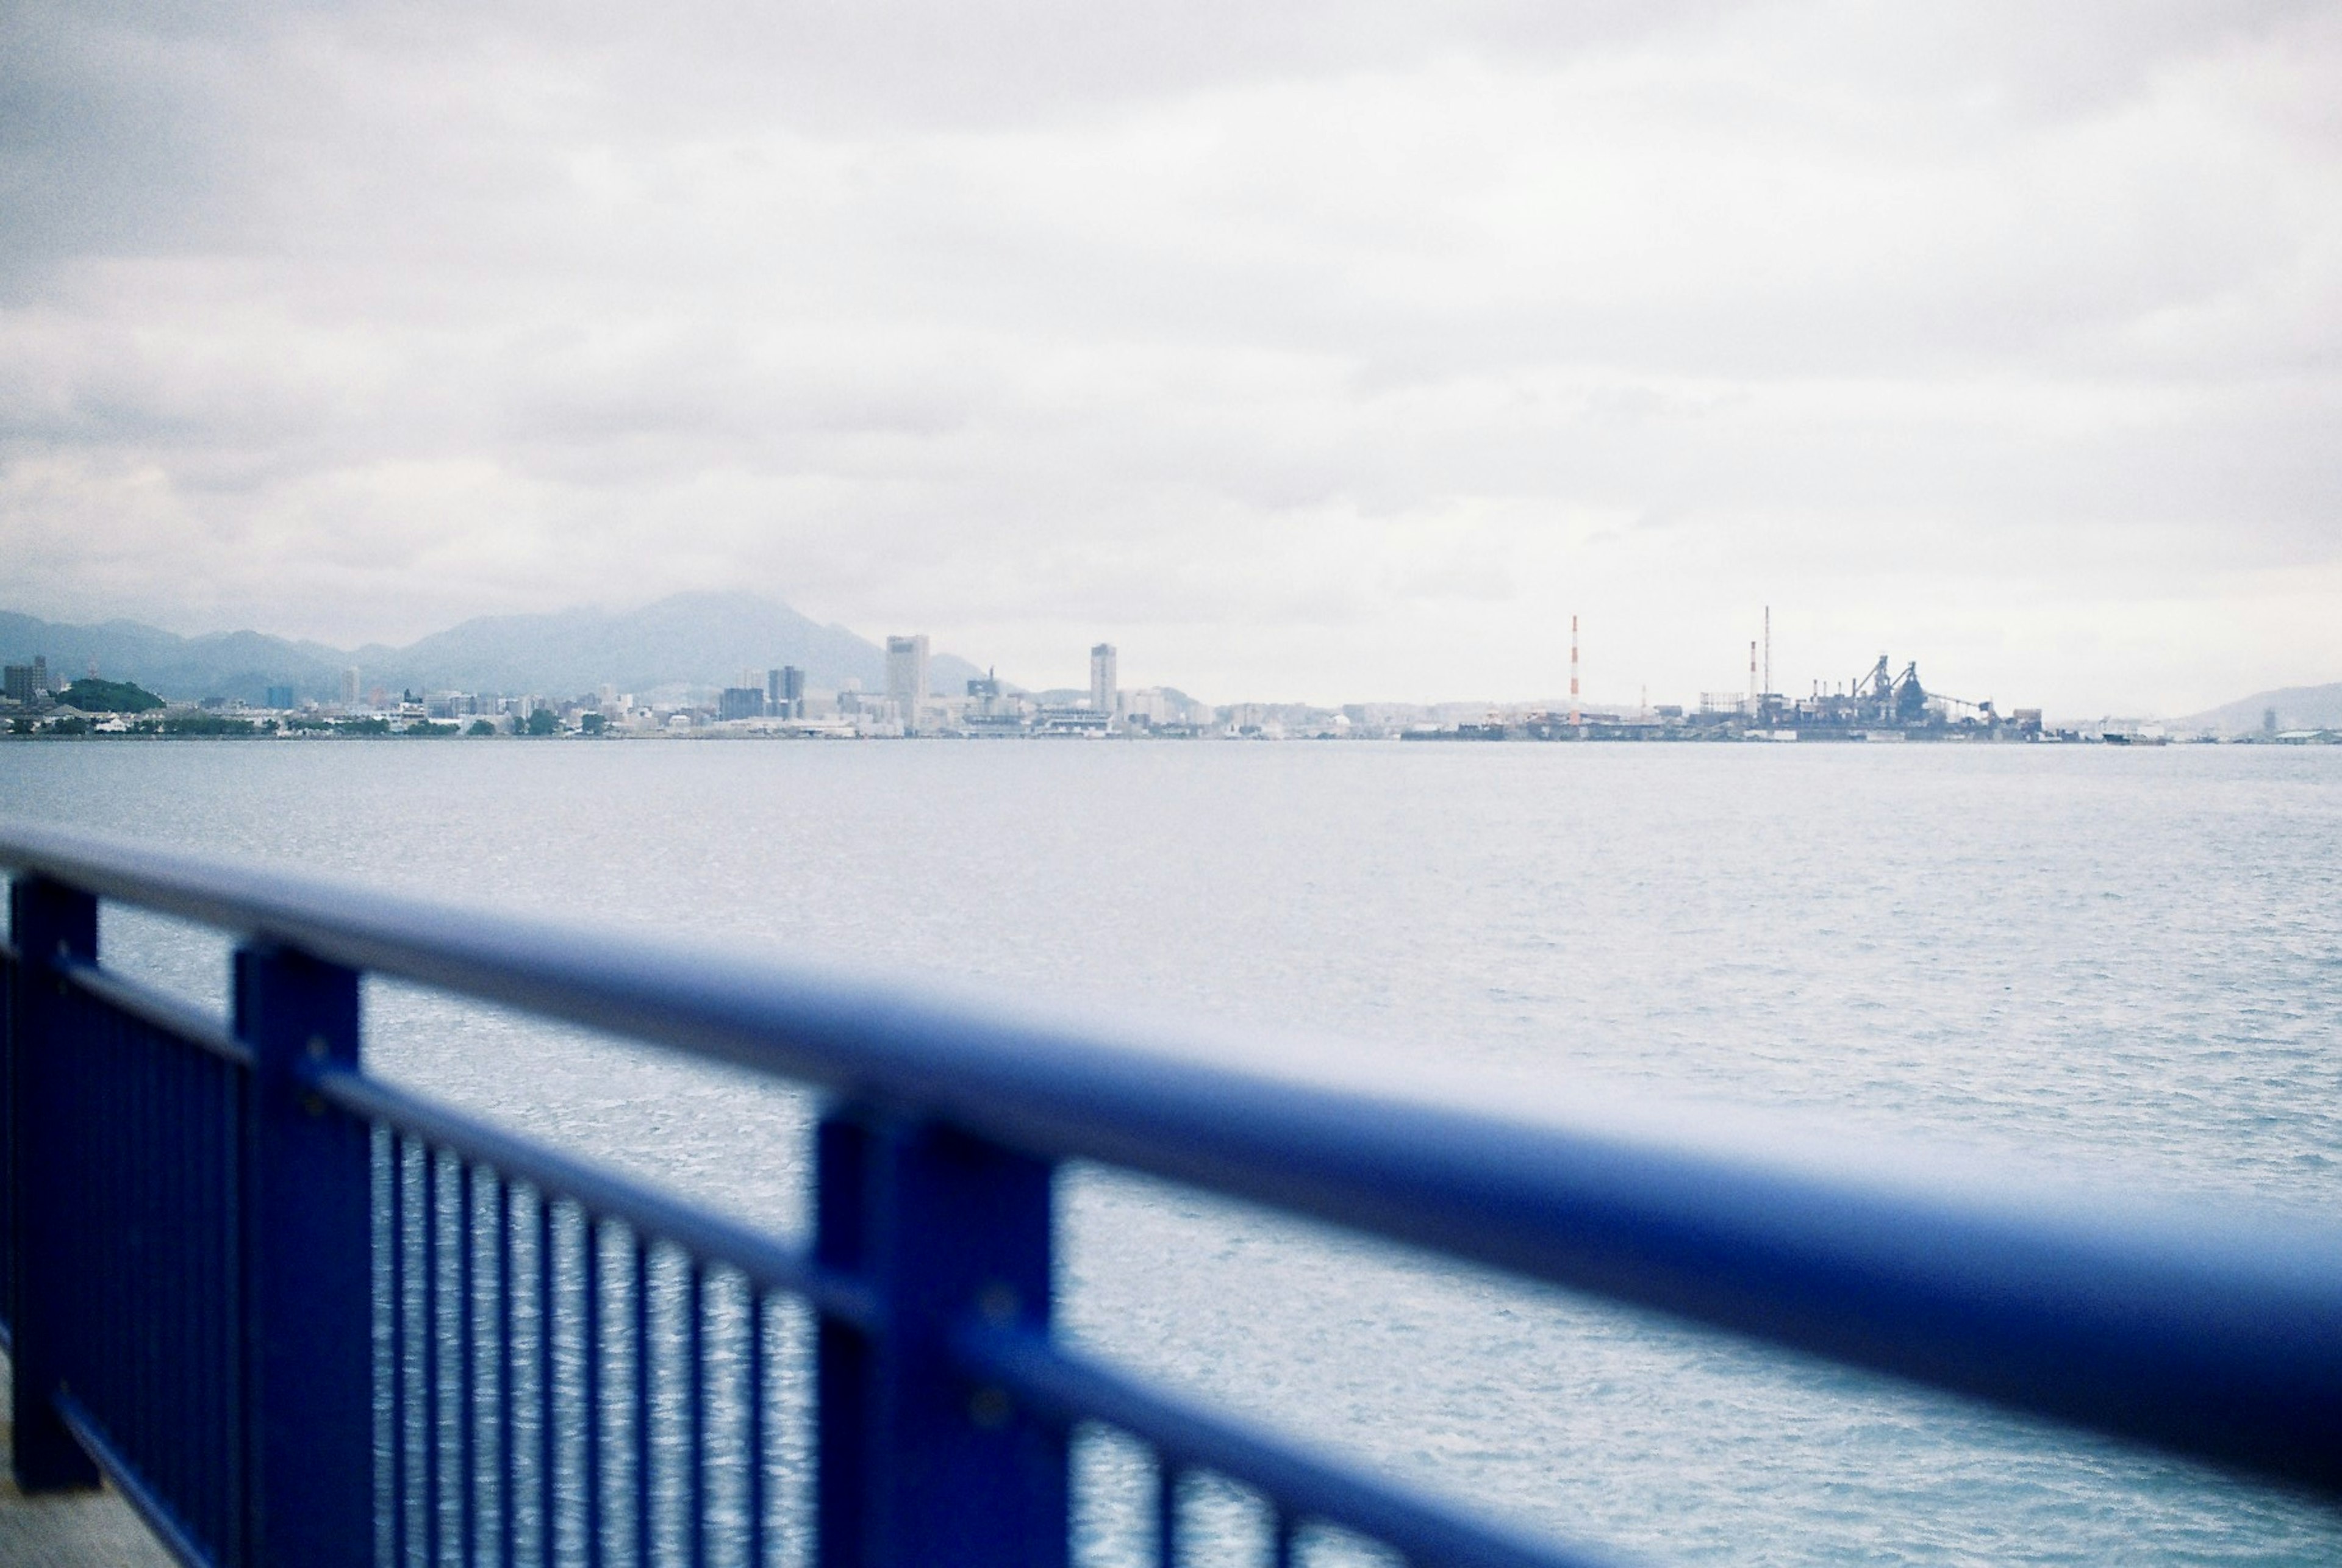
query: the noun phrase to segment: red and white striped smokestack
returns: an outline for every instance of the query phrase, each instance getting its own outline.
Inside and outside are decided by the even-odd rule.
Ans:
[[[1572,617],[1572,640],[1570,656],[1570,723],[1574,727],[1580,724],[1580,708],[1578,616],[1574,614]]]

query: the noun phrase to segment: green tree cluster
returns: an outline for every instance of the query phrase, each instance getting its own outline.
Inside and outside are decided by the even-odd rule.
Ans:
[[[162,733],[167,735],[216,736],[250,734],[255,732],[256,724],[250,719],[200,713],[184,713],[166,715],[162,722]]]
[[[75,680],[59,698],[63,704],[87,713],[137,714],[165,707],[165,700],[133,683],[105,680],[92,676]]]

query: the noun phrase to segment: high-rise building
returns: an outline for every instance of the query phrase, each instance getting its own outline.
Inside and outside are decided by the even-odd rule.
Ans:
[[[1117,654],[1114,644],[1102,643],[1092,647],[1090,657],[1090,699],[1093,710],[1111,715],[1114,712],[1117,687]]]
[[[888,697],[895,703],[906,734],[919,728],[919,715],[928,692],[929,640],[926,634],[889,636],[886,643],[886,689]]]
[[[790,719],[805,718],[805,677],[802,670],[793,665],[768,669],[766,675],[766,713],[773,716]]]
[[[766,711],[765,692],[756,685],[723,688],[719,701],[719,718],[726,721],[763,717]]]
[[[295,700],[295,688],[289,684],[273,684],[266,686],[265,706],[275,710],[289,710],[294,707]]]
[[[345,708],[356,709],[360,702],[360,671],[356,666],[345,668],[342,676],[341,704]]]
[[[5,666],[5,694],[8,699],[22,704],[32,704],[46,694],[48,688],[45,655],[36,655],[29,664],[10,664]]]

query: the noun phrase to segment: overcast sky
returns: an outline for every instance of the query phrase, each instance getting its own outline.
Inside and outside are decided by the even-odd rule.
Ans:
[[[1529,697],[1563,689],[1574,610],[1596,695],[1674,701],[1742,685],[1762,606],[1773,605],[1777,687],[1848,677],[1887,650],[1953,694],[2076,712],[2186,711],[2269,685],[2342,679],[2342,5],[1851,5],[1232,3],[401,4],[0,6],[0,608],[358,641],[403,641],[470,615],[746,586],[874,636],[913,629],[1028,684],[1082,682],[1090,642],[1116,641],[1126,685],[1172,683],[1206,698]]]

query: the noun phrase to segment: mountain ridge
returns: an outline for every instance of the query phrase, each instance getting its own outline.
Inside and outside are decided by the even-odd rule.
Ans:
[[[2174,721],[2180,727],[2235,734],[2254,733],[2262,729],[2265,713],[2276,711],[2277,730],[2342,729],[2342,681],[2322,684],[2278,688],[2262,692]]]
[[[219,697],[261,703],[269,685],[290,684],[301,698],[330,700],[339,693],[343,670],[356,665],[364,689],[458,690],[566,697],[608,684],[636,693],[672,684],[729,685],[746,671],[796,664],[816,688],[835,689],[849,679],[874,692],[884,687],[884,649],[841,625],[818,624],[784,603],[746,591],[681,593],[629,611],[584,605],[557,611],[475,617],[400,646],[372,643],[352,650],[243,630],[184,636],[123,617],[88,624],[50,622],[17,612],[0,611],[0,656],[17,664],[45,654],[55,676],[79,675],[94,665],[107,677],[132,679],[175,701]],[[944,653],[930,658],[930,687],[949,694],[983,671],[964,659]]]

